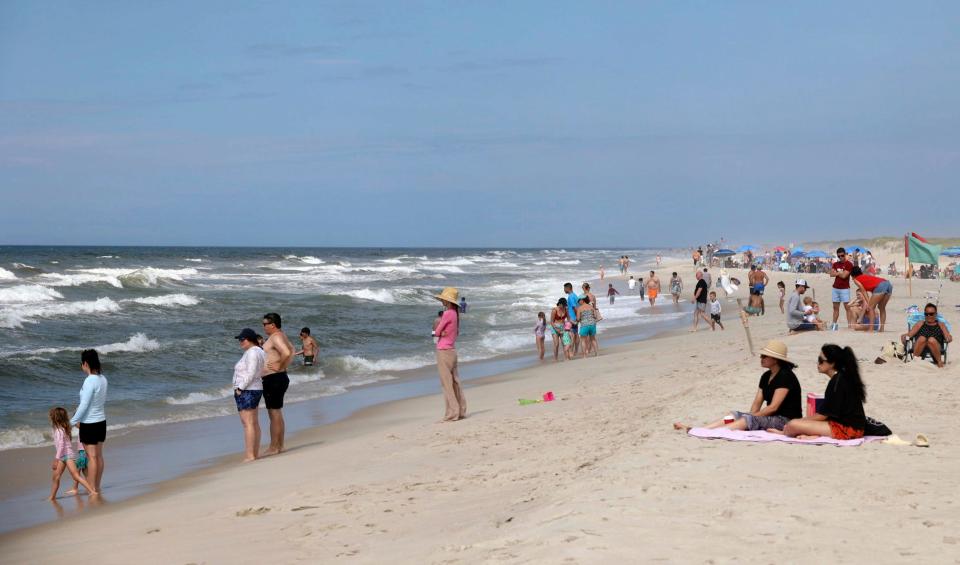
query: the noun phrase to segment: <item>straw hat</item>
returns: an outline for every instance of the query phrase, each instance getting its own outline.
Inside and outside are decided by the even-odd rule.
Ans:
[[[444,288],[441,294],[433,296],[436,299],[454,304],[454,305],[459,306],[458,294],[458,290],[452,287]]]
[[[783,361],[796,367],[798,365],[788,358],[787,355],[788,350],[786,345],[782,341],[770,340],[760,352],[760,355],[774,358]]]

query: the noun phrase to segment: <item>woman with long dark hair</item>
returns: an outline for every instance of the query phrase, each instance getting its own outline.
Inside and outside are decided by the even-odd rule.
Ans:
[[[785,435],[802,439],[811,439],[823,436],[841,440],[863,438],[866,421],[863,405],[866,400],[866,389],[860,375],[857,359],[852,349],[832,344],[824,344],[821,349],[818,359],[818,371],[829,377],[823,401],[816,413],[806,418],[794,419],[787,423],[783,431]]]

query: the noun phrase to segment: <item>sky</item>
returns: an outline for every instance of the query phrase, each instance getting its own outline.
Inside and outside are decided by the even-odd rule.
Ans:
[[[601,247],[686,246],[724,237],[733,242],[799,241],[918,232],[930,236],[960,236],[960,2],[689,2],[443,1],[247,2],[45,2],[4,0],[0,13],[0,244]]]

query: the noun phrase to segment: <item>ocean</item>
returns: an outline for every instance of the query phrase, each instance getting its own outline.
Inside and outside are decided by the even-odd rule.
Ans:
[[[297,346],[300,327],[310,327],[321,348],[320,365],[303,368],[298,357],[290,371],[289,402],[341,394],[355,387],[404,378],[408,372],[432,366],[434,359],[430,330],[441,304],[431,297],[447,286],[457,287],[469,304],[462,321],[458,350],[462,361],[479,361],[521,351],[534,352],[533,328],[539,311],[548,312],[562,294],[561,283],[596,279],[602,263],[609,275],[617,274],[616,258],[628,254],[635,265],[649,269],[658,250],[538,249],[408,249],[113,247],[0,247],[0,446],[0,450],[50,444],[47,410],[58,404],[73,413],[84,376],[79,365],[79,351],[92,347],[99,351],[110,386],[107,409],[111,435],[132,428],[236,413],[231,397],[232,368],[242,353],[234,337],[245,326],[262,334],[261,319],[268,312],[280,312],[285,331]],[[636,296],[622,296],[614,307],[606,304],[606,285],[594,285],[604,317],[599,330],[656,322],[685,315],[672,309],[639,315],[647,306]]]

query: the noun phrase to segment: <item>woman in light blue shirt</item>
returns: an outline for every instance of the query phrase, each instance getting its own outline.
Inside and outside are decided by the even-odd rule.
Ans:
[[[105,404],[108,386],[107,379],[102,375],[99,357],[97,351],[89,348],[81,353],[81,367],[86,376],[80,392],[80,403],[70,421],[71,425],[79,426],[79,440],[87,456],[88,464],[88,480],[97,492],[102,491],[100,486],[104,468],[102,450],[106,434],[106,425]]]

